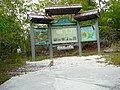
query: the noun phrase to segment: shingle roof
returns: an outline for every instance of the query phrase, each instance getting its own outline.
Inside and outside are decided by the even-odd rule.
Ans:
[[[45,10],[46,14],[51,16],[52,15],[57,15],[70,14],[75,14],[79,12],[82,7],[81,5],[75,4],[74,5],[66,6],[57,6],[45,7]]]
[[[32,14],[28,14],[28,18],[29,18],[31,22],[38,24],[46,24],[54,20],[51,16],[43,15]]]
[[[79,13],[73,17],[75,18],[73,19],[80,21],[91,20],[92,19],[99,18],[99,11],[97,10],[88,10],[90,11],[81,12],[83,13]]]

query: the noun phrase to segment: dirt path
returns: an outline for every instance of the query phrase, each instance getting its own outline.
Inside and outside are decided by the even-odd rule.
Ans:
[[[120,90],[120,67],[118,67],[111,65],[107,65],[105,59],[100,56],[97,56],[93,55],[95,56],[79,57],[66,57],[53,59],[54,61],[54,66],[50,67],[52,68],[47,67],[49,63],[52,60],[46,60],[34,62],[27,62],[27,66],[26,68],[27,72],[26,73],[28,74],[24,74],[19,76],[13,77],[9,80],[0,86],[0,90]]]

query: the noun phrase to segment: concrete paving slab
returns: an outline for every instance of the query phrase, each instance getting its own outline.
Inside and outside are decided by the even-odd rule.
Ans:
[[[95,56],[77,57],[68,57],[58,58],[54,59],[54,66],[50,67],[52,68],[47,67],[43,69],[37,71],[14,77],[12,77],[12,78],[1,85],[0,86],[0,90],[120,90],[120,67],[117,67],[113,65],[108,65],[105,63],[98,63],[98,59],[100,61],[105,61],[105,59],[100,56],[94,55]],[[49,64],[50,60],[44,60],[41,62],[26,62],[29,63],[31,65],[36,65],[38,66],[43,65],[47,66]]]

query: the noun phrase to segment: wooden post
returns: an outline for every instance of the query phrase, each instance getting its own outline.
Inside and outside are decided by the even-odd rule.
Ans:
[[[96,19],[96,25],[95,23],[96,28],[96,32],[97,42],[98,54],[99,56],[101,54],[100,47],[100,46],[99,33],[98,23],[98,19]]]
[[[79,55],[81,58],[82,54],[82,47],[81,42],[81,38],[80,25],[78,20],[77,22],[77,35],[78,41],[79,51]]]
[[[33,26],[31,25],[30,35],[31,39],[31,48],[32,56],[32,60],[35,60],[35,50],[34,39],[34,35]]]
[[[52,38],[51,25],[49,22],[48,27],[48,31],[49,43],[49,51],[50,59],[54,58],[53,57],[53,51]]]

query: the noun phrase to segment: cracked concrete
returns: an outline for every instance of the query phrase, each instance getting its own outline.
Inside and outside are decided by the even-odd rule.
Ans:
[[[31,62],[27,62],[28,65],[35,68],[34,66],[38,67],[43,66],[45,67],[40,69],[39,68],[35,71],[31,72],[27,72],[27,74],[22,75],[13,77],[9,80],[4,83],[0,86],[0,90],[120,90],[120,67],[117,67],[113,65],[108,65],[103,57],[101,56],[94,55],[94,56],[79,57],[75,56],[71,57],[65,57],[53,59],[54,61],[54,66],[50,67],[52,68],[47,67],[49,63],[52,60],[47,60]],[[98,63],[99,62],[101,63]]]

